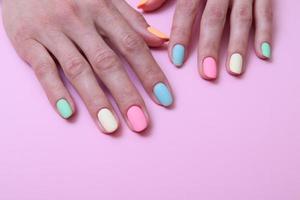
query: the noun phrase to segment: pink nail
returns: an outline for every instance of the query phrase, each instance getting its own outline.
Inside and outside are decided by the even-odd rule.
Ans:
[[[140,107],[136,106],[131,106],[127,112],[127,116],[130,123],[134,131],[139,132],[140,132],[146,129],[148,125],[147,122],[147,120],[144,113],[141,109]]]
[[[203,72],[207,78],[212,79],[216,79],[217,77],[217,65],[215,59],[211,57],[208,57],[204,59],[203,64]]]

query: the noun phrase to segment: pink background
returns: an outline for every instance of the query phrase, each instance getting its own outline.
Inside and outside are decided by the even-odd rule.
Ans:
[[[0,89],[2,96],[0,103],[0,200],[60,200],[65,199],[80,200],[85,199],[94,200],[98,199],[115,200],[125,199],[136,200],[186,200],[300,200],[300,79],[299,54],[300,16],[299,11],[300,3],[296,0],[282,1],[276,0],[275,17],[274,59],[270,64],[256,58],[251,44],[247,72],[240,80],[229,75],[222,66],[219,82],[212,84],[199,78],[196,67],[196,53],[193,49],[191,57],[184,68],[179,70],[173,67],[168,60],[166,51],[156,50],[152,52],[168,76],[176,94],[176,107],[172,110],[164,110],[145,98],[153,120],[153,126],[144,137],[131,132],[124,126],[119,134],[114,137],[101,134],[95,126],[81,101],[74,92],[78,105],[79,114],[74,123],[67,123],[58,117],[49,105],[43,92],[32,72],[16,55],[7,38],[1,24],[0,31],[0,50],[1,62]],[[149,22],[169,34],[173,8],[172,3],[168,3],[160,12],[145,15]],[[226,51],[223,51],[222,65]],[[136,4],[137,0],[132,1],[132,5]]]

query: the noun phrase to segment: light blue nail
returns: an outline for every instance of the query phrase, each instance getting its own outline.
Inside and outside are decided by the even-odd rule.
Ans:
[[[153,90],[156,97],[160,104],[166,107],[171,106],[173,103],[173,98],[168,87],[164,84],[163,83],[159,83],[155,85]]]
[[[172,52],[172,61],[175,66],[179,67],[183,65],[185,54],[185,48],[184,46],[180,44],[177,44],[173,47]]]

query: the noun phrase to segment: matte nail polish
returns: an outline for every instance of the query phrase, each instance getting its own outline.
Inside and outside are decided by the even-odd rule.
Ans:
[[[269,43],[265,42],[263,43],[262,43],[261,47],[262,55],[267,58],[271,58],[271,45]]]
[[[102,108],[98,113],[98,120],[101,126],[107,133],[111,133],[115,132],[118,128],[118,122],[115,117],[113,113],[108,109],[106,108]]]
[[[217,65],[215,59],[211,57],[208,57],[204,59],[203,64],[203,72],[205,76],[209,79],[216,79],[217,77]]]
[[[158,83],[154,86],[153,91],[155,96],[157,100],[158,100],[160,104],[166,107],[171,106],[173,103],[173,98],[171,93],[168,87],[163,83]]]
[[[62,118],[67,119],[71,117],[73,113],[72,107],[71,106],[67,100],[65,99],[61,99],[57,101],[56,105],[57,109],[60,114]]]
[[[148,32],[149,32],[157,37],[158,37],[163,40],[168,41],[169,39],[169,37],[168,36],[157,29],[151,26],[147,28]]]
[[[128,120],[131,125],[133,130],[137,132],[140,132],[146,129],[148,125],[147,122],[147,120],[144,113],[140,107],[138,106],[133,106],[129,108],[127,112],[127,116]]]
[[[138,3],[137,8],[138,8],[142,9],[143,7],[144,6],[145,6],[148,1],[149,0],[142,0]]]
[[[180,44],[177,44],[173,47],[172,52],[172,61],[175,66],[179,67],[183,65],[185,54],[185,48],[184,46]]]
[[[240,74],[242,73],[243,63],[243,59],[242,55],[238,53],[234,53],[234,55],[233,53],[230,59],[230,61],[229,68],[230,66],[230,71],[235,74]]]

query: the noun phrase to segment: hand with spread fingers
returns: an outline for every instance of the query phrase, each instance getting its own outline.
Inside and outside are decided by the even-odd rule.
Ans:
[[[230,37],[228,47],[228,54],[226,64],[227,71],[231,74],[237,76],[241,75],[245,70],[245,66],[246,54],[250,32],[254,18],[255,22],[255,50],[258,57],[262,59],[271,59],[272,29],[272,0],[183,0],[177,0],[176,10],[175,12],[169,46],[169,52],[170,58],[173,64],[178,67],[182,66],[188,57],[188,48],[191,38],[193,26],[197,15],[200,11],[202,3],[205,3],[201,22],[198,55],[198,67],[200,75],[207,80],[215,80],[218,75],[218,66],[219,50],[225,23],[226,23],[228,12],[230,12],[230,16],[228,20],[230,21]],[[155,10],[162,6],[166,0],[142,0],[137,7],[147,12]]]
[[[147,24],[142,16],[122,0],[9,0],[3,0],[3,20],[7,33],[19,55],[31,66],[44,89],[51,104],[63,118],[68,119],[75,113],[75,103],[60,77],[58,66],[61,66],[63,72],[82,98],[92,117],[104,133],[111,133],[116,131],[120,124],[117,115],[106,95],[100,86],[97,77],[106,86],[116,102],[120,112],[130,128],[137,133],[146,129],[149,124],[149,116],[144,101],[127,74],[118,55],[123,56],[137,75],[146,91],[155,102],[165,107],[171,106],[173,102],[170,86],[166,77],[149,51],[148,46],[160,46],[169,39],[166,36]]]

